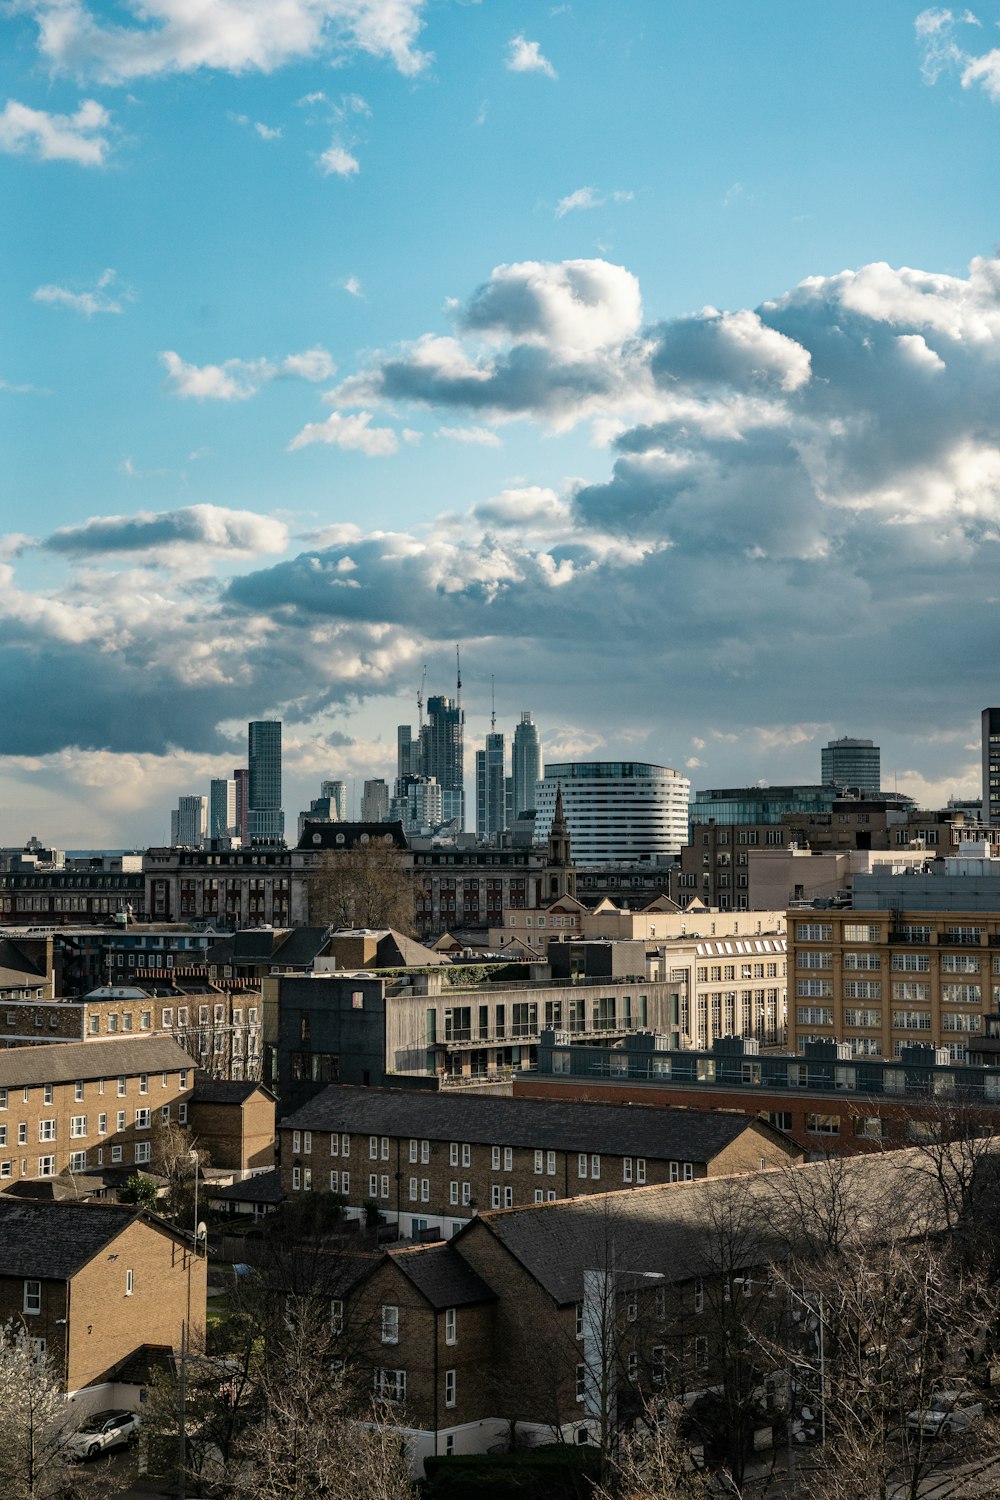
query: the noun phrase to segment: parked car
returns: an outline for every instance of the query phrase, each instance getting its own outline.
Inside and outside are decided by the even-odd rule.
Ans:
[[[79,1429],[65,1437],[65,1447],[76,1458],[93,1458],[108,1450],[127,1445],[134,1437],[141,1421],[137,1413],[123,1409],[111,1409],[97,1412],[88,1418]]]
[[[930,1437],[967,1431],[974,1422],[983,1416],[983,1405],[968,1392],[957,1390],[940,1390],[933,1394],[927,1408],[909,1412],[907,1419],[908,1430]]]

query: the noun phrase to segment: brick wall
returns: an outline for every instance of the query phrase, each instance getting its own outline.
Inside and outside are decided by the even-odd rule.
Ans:
[[[266,1094],[257,1091],[242,1103],[216,1103],[195,1100],[191,1108],[191,1125],[200,1145],[207,1151],[210,1166],[229,1167],[245,1173],[255,1167],[269,1167],[274,1165],[275,1133],[275,1104]]]

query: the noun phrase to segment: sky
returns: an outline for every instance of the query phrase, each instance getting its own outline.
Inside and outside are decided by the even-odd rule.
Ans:
[[[394,775],[396,723],[413,721],[425,663],[428,693],[452,693],[460,641],[469,769],[495,699],[498,729],[533,711],[547,760],[635,758],[677,767],[699,788],[818,780],[821,744],[847,734],[881,744],[884,782],[930,806],[979,791],[978,712],[1000,698],[996,665],[1000,592],[1000,0],[968,10],[869,0],[569,0],[11,0],[0,14],[0,845],[37,835],[62,847],[145,845],[167,837],[170,806],[245,762],[248,719],[283,719],[288,824],[329,776],[347,780],[357,809],[364,778]]]

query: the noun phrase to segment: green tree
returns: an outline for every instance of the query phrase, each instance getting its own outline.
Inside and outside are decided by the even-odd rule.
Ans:
[[[146,1208],[155,1209],[157,1202],[157,1188],[152,1179],[137,1172],[132,1174],[118,1190],[118,1202],[126,1204],[135,1204]]]

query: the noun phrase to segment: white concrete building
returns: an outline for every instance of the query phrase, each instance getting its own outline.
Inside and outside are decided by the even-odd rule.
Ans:
[[[646,763],[609,761],[547,764],[537,787],[535,842],[543,843],[547,840],[554,812],[557,788],[561,788],[564,814],[570,831],[573,862],[579,866],[674,857],[687,842],[690,782],[675,769]]]

